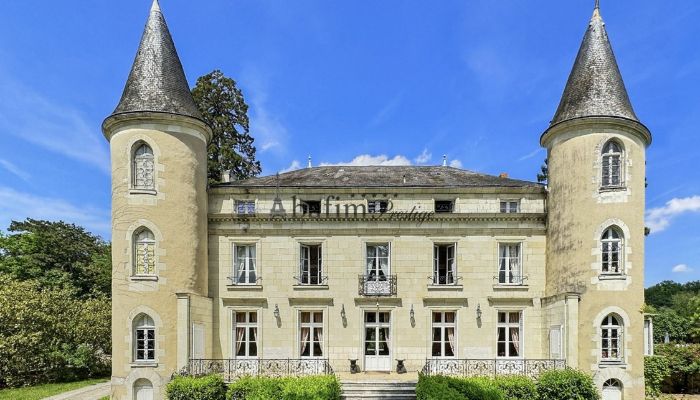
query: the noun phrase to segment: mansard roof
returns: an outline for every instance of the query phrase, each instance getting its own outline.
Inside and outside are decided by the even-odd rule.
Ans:
[[[590,21],[558,108],[552,120],[551,125],[573,119],[585,117],[617,117],[639,122],[630,101],[603,22],[597,3]]]
[[[112,115],[136,112],[155,112],[181,115],[201,119],[201,115],[193,99],[179,58],[165,20],[157,0],[154,0],[150,12],[142,37],[138,51],[120,101]]]
[[[220,184],[218,187],[277,187],[316,187],[321,188],[334,187],[339,188],[398,187],[419,187],[442,188],[476,187],[493,188],[501,187],[516,188],[544,188],[537,183],[488,175],[446,166],[322,166],[301,169],[276,175],[260,177]]]

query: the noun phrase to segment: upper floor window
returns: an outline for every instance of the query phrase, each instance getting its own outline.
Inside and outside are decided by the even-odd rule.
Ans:
[[[314,245],[301,245],[300,252],[300,275],[298,279],[299,284],[306,285],[317,285],[322,284],[325,279],[323,275],[322,258],[322,247],[319,243]]]
[[[618,361],[622,359],[622,354],[621,347],[623,338],[622,335],[622,325],[618,316],[614,314],[610,314],[605,317],[601,326],[601,356],[602,360],[613,361]]]
[[[255,201],[253,200],[237,200],[236,203],[236,213],[240,215],[250,215],[255,214]]]
[[[497,353],[498,357],[520,357],[522,345],[522,337],[521,333],[522,327],[522,312],[518,311],[498,311],[497,334]]]
[[[432,283],[437,285],[456,284],[455,248],[455,244],[436,244],[434,247],[434,261],[433,278]]]
[[[450,200],[435,200],[435,212],[438,213],[449,213],[453,212],[454,204],[454,202]]]
[[[601,240],[602,263],[601,268],[601,272],[604,274],[610,274],[614,275],[623,273],[621,266],[621,257],[623,245],[622,236],[619,230],[615,227],[608,227],[603,233]]]
[[[134,359],[137,361],[151,361],[155,360],[155,325],[153,319],[149,316],[145,314],[141,314],[134,320]]]
[[[318,311],[314,312],[301,311],[300,314],[300,357],[304,358],[323,357],[323,312]]]
[[[156,271],[155,270],[156,263],[155,262],[155,239],[153,234],[148,228],[142,228],[134,233],[134,243],[133,247],[134,257],[134,275],[155,275]]]
[[[367,212],[370,213],[383,213],[387,212],[388,206],[388,201],[384,200],[369,200],[368,203]]]
[[[517,213],[520,211],[519,208],[519,202],[515,200],[510,200],[506,201],[501,201],[500,204],[500,212],[503,213]]]
[[[523,284],[521,245],[518,243],[501,243],[499,246],[499,265],[498,280],[499,284],[509,284],[518,285]]]
[[[621,145],[617,141],[611,140],[604,145],[602,153],[602,167],[601,186],[605,188],[614,187],[619,187],[623,185],[622,173],[621,169],[622,161],[622,155],[623,153]]]
[[[367,265],[366,276],[368,281],[386,281],[390,275],[389,252],[390,252],[388,243],[382,244],[368,244],[366,250],[366,259]]]
[[[258,316],[256,311],[246,311],[242,312],[235,312],[234,317],[234,342],[235,358],[255,358],[258,354],[258,346],[257,342],[258,334]]]
[[[142,142],[135,150],[133,158],[133,180],[132,184],[134,189],[142,189],[151,190],[155,189],[155,173],[153,152],[150,146]]]
[[[257,280],[256,267],[256,248],[255,244],[234,245],[235,252],[234,257],[234,275],[232,278],[233,284],[256,284]]]
[[[438,312],[436,311],[432,313],[432,357],[455,357],[455,330],[456,326],[455,321],[455,312],[451,311],[447,312]]]

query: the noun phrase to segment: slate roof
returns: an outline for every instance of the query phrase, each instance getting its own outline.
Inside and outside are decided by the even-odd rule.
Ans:
[[[323,166],[301,169],[276,175],[260,177],[220,184],[216,187],[277,187],[336,187],[341,188],[364,187],[420,187],[443,188],[474,187],[544,188],[539,183],[498,177],[446,166]]]
[[[574,64],[557,110],[550,126],[571,119],[594,116],[619,117],[639,122],[631,104],[602,19],[597,3],[595,9]]]
[[[201,115],[193,99],[179,58],[165,20],[157,0],[154,0],[149,15],[141,40],[139,48],[120,101],[112,115],[135,112],[158,112],[188,116],[201,119]]]

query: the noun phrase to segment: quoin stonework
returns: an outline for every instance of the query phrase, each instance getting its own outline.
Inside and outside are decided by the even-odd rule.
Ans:
[[[598,8],[594,11],[554,118],[539,139],[549,156],[549,185],[483,174],[445,166],[346,166],[310,167],[276,175],[207,186],[207,145],[212,131],[200,118],[160,7],[154,1],[135,60],[119,104],[101,127],[110,144],[112,173],[113,315],[112,399],[162,399],[165,385],[175,373],[221,373],[228,381],[244,374],[290,375],[386,371],[389,378],[405,371],[467,375],[519,374],[533,376],[547,369],[569,366],[592,373],[599,389],[612,399],[643,399],[643,356],[650,351],[651,322],[642,315],[644,271],[645,152],[652,136],[633,111]]]

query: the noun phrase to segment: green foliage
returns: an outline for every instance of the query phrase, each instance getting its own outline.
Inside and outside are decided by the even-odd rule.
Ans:
[[[582,372],[572,369],[566,369],[564,370],[556,370],[544,372],[539,378],[536,383],[538,396],[538,400],[559,400],[563,399],[570,400],[599,400],[599,395],[591,376]]]
[[[224,400],[226,396],[226,386],[221,376],[217,375],[209,375],[211,376],[199,377],[177,376],[169,382],[166,388],[166,397],[170,400]]]
[[[448,378],[447,385],[463,396],[463,398],[470,400],[505,400],[504,394],[496,385],[492,379],[488,378]]]
[[[541,171],[537,175],[537,182],[540,183],[547,185],[548,181],[548,160],[546,157],[545,159],[542,166],[541,167]]]
[[[341,387],[337,377],[332,375],[328,376],[312,376],[296,378],[245,377],[241,378],[229,385],[227,399],[234,400],[339,400],[341,396]]]
[[[204,120],[212,129],[213,137],[208,147],[208,179],[210,184],[222,182],[222,173],[230,169],[232,178],[243,179],[258,175],[261,171],[260,163],[255,158],[256,149],[253,144],[254,140],[249,133],[249,119],[247,115],[248,106],[245,102],[242,92],[236,85],[234,80],[225,76],[220,70],[215,70],[210,73],[198,78],[195,86],[192,90],[193,97]]]
[[[537,390],[535,382],[530,378],[522,376],[503,376],[495,378],[495,384],[504,394],[506,400],[537,400]]]
[[[667,280],[645,289],[645,302],[650,305],[658,309],[665,307],[669,308],[673,308],[674,304],[674,296],[680,293],[688,293],[692,295],[697,295],[700,291],[700,281],[693,281],[682,284]]]
[[[111,305],[106,297],[98,297],[82,300],[75,298],[76,289],[71,287],[46,288],[34,280],[18,281],[0,275],[0,350],[0,386],[19,386],[50,382],[75,380],[88,377],[103,376],[109,373],[109,362],[106,355],[111,353]]]
[[[456,390],[450,387],[448,383],[451,378],[439,375],[433,376],[421,375],[416,386],[416,392],[417,400],[464,400],[464,397]]]
[[[688,391],[691,383],[699,377],[700,373],[700,345],[696,344],[660,344],[655,346],[655,354],[666,358],[670,372],[670,377],[668,381],[672,388],[673,392],[679,393]]]
[[[28,387],[0,389],[0,400],[38,400],[70,391],[97,384],[106,382],[106,379],[89,379],[89,380],[69,382],[70,383],[56,383],[46,384]],[[110,400],[108,396],[106,400]]]
[[[681,316],[674,310],[670,308],[661,308],[663,309],[651,311],[656,315],[653,316],[654,332],[654,343],[663,343],[665,339],[665,335],[668,333],[671,342],[688,342],[690,339],[690,333],[691,321]]]
[[[100,238],[73,224],[29,219],[22,222],[12,221],[9,228],[10,235],[0,233],[0,273],[18,280],[37,280],[43,287],[62,288],[75,288],[76,295],[82,297],[90,297],[110,294],[111,286],[111,258],[110,245]]]
[[[663,381],[669,376],[670,371],[668,359],[666,357],[654,356],[646,356],[644,360],[645,388],[646,397],[656,399],[661,395],[661,389]]]

